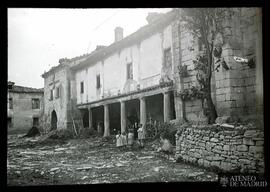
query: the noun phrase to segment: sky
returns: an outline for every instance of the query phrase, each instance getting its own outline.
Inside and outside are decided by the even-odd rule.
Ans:
[[[123,28],[125,37],[147,24],[146,19],[148,12],[160,12],[164,13],[170,11],[170,8],[154,9],[143,8],[137,9],[69,9],[35,8],[8,8],[8,81],[13,81],[16,85],[39,88],[44,87],[44,79],[40,76],[52,67],[58,65],[59,58],[71,58],[92,52],[98,45],[104,45],[108,46],[114,42],[114,31],[115,27],[119,26]]]

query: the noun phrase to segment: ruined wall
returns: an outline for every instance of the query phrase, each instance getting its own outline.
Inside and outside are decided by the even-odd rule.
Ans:
[[[234,128],[236,129],[226,130],[218,129],[213,126],[209,128],[201,128],[197,127],[185,128],[176,135],[176,157],[186,162],[194,163],[209,168],[218,168],[224,171],[232,172],[235,171],[237,172],[264,173],[264,134],[263,130],[259,130],[255,127],[251,127],[243,126]]]
[[[111,96],[120,94],[131,91],[137,90],[137,85],[140,85],[141,89],[149,87],[154,85],[158,85],[161,76],[163,57],[163,50],[171,47],[172,43],[171,30],[171,26],[167,26],[162,31],[158,32],[147,38],[129,47],[124,48],[120,50],[115,50],[115,53],[101,61],[82,70],[77,71],[75,75],[76,79],[77,93],[77,103],[85,103],[101,99],[103,95],[105,98]],[[132,63],[133,73],[133,80],[127,80],[127,63]],[[101,84],[100,93],[97,93],[96,84],[96,74],[100,72]],[[85,92],[81,94],[79,85],[82,80],[85,84]]]
[[[224,22],[224,35],[222,39],[222,56],[227,64],[230,68],[230,70],[226,70],[221,67],[219,71],[214,71],[212,77],[211,85],[212,91],[212,98],[217,110],[218,116],[232,116],[241,118],[250,116],[254,116],[256,107],[256,79],[255,72],[256,68],[252,68],[245,63],[239,63],[234,60],[234,56],[250,58],[255,56],[255,47],[256,35],[253,35],[257,32],[256,25],[256,15],[255,8],[243,8],[235,14],[233,18]],[[197,82],[196,78],[196,74],[192,60],[194,60],[199,52],[198,40],[193,38],[189,32],[181,26],[181,20],[175,20],[172,26],[174,65],[174,80],[176,84],[176,90],[180,91],[193,85],[196,86]],[[206,120],[202,112],[202,103],[200,100],[190,101],[184,101],[184,105],[180,98],[175,98],[175,105],[177,116],[181,116],[183,112],[181,108],[184,108],[186,118],[191,121],[195,121]],[[178,65],[187,66],[188,72],[188,76],[184,77],[185,76],[180,77],[177,69]]]
[[[44,112],[43,119],[44,123],[43,127],[45,131],[49,131],[51,128],[51,115],[53,110],[55,110],[57,117],[57,129],[62,129],[66,128],[67,120],[67,116],[68,104],[67,95],[70,94],[66,92],[70,89],[68,89],[67,72],[65,66],[60,69],[53,72],[55,72],[55,77],[53,73],[49,74],[45,79],[44,77]],[[60,97],[56,99],[56,88],[60,86]],[[50,100],[50,92],[51,88],[53,91],[53,100]]]
[[[12,127],[9,127],[8,132],[10,133],[14,132],[19,133],[26,133],[33,125],[33,117],[38,117],[40,122],[40,118],[43,110],[43,93],[18,93],[10,92],[8,97],[11,97],[13,100],[13,109],[8,109],[8,117],[12,117]],[[32,98],[38,98],[40,101],[40,108],[38,109],[32,109]]]

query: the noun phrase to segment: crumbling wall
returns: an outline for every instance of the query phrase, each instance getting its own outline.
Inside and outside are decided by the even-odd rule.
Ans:
[[[215,126],[210,127],[203,127],[201,128],[197,127],[185,128],[176,134],[176,158],[190,163],[194,163],[207,168],[217,168],[223,171],[232,172],[236,171],[237,172],[264,173],[264,134],[263,130],[260,130],[253,126],[240,126],[233,129],[221,129]]]

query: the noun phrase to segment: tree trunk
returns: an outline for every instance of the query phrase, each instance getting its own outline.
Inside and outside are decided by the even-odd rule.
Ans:
[[[206,91],[207,109],[208,110],[207,112],[208,124],[212,124],[216,122],[215,121],[217,117],[217,113],[212,99],[211,92],[211,86],[212,68],[213,60],[212,56],[213,48],[213,44],[211,44],[211,48],[207,38],[207,33],[205,29],[206,24],[204,18],[203,19],[203,24],[201,30],[201,34],[204,40],[204,42],[206,46],[207,61],[208,67],[207,74],[206,87]]]
[[[214,103],[213,103],[211,95],[211,92],[208,92],[207,95],[206,99],[207,101],[208,110],[209,110],[207,114],[208,120],[208,124],[212,124],[215,123],[216,117],[217,119],[217,114]]]

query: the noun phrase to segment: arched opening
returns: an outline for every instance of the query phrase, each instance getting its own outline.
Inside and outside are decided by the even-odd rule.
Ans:
[[[57,128],[57,116],[55,110],[53,110],[51,114],[51,130],[56,130]]]

